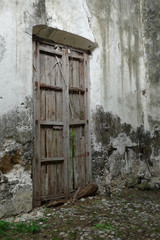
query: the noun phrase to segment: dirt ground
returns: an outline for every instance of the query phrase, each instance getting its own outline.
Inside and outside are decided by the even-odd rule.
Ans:
[[[68,203],[55,209],[43,207],[36,211],[42,212],[36,220],[22,219],[19,217],[12,218],[9,224],[6,220],[0,221],[0,239],[10,240],[14,239],[19,240],[27,240],[31,239],[38,240],[66,240],[71,239],[86,240],[91,239],[99,240],[104,239],[127,240],[131,239],[135,240],[137,239],[142,240],[147,239],[149,240],[160,239],[160,192],[150,191],[142,191],[130,189],[125,189],[121,192],[112,194],[110,197],[97,196],[79,200],[74,204]]]

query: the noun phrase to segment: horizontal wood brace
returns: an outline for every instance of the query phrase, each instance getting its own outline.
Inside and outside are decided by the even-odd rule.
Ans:
[[[63,89],[61,87],[50,85],[45,84],[41,83],[40,85],[40,89],[46,89],[58,91],[62,91]]]
[[[82,61],[84,60],[84,59],[83,55],[79,55],[79,54],[72,51],[69,53],[69,59],[78,59]]]
[[[78,120],[76,121],[70,121],[69,125],[71,126],[80,125],[85,125],[86,123],[86,121],[84,120]]]
[[[55,55],[62,56],[62,52],[58,50],[54,49],[54,47],[50,46],[45,46],[47,47],[40,45],[39,49],[41,54],[41,52],[44,53],[55,56]]]
[[[85,89],[81,88],[70,87],[69,90],[69,92],[73,92],[80,93],[78,92],[84,93],[85,91]]]
[[[55,157],[51,158],[43,158],[41,159],[41,163],[49,162],[56,163],[58,162],[61,163],[64,161],[64,157]]]
[[[62,126],[65,124],[63,122],[53,121],[40,121],[40,125],[44,125],[55,126]]]
[[[64,129],[63,128],[63,126],[53,126],[53,129],[60,130]]]
[[[64,197],[64,192],[63,194],[55,195],[42,196],[44,195],[41,196],[41,201],[44,201],[47,200],[45,201],[49,200],[53,200],[64,199],[65,195]]]

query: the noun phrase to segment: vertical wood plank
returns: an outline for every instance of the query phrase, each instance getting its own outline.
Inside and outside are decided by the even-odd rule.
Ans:
[[[40,137],[41,141],[40,143],[41,145],[41,149],[40,147],[41,151],[41,158],[45,158],[46,156],[46,132],[44,127],[40,129],[41,133],[41,139]],[[46,195],[45,186],[45,173],[46,175],[45,170],[46,165],[45,167],[45,165],[41,165],[41,195],[44,195],[42,196]]]
[[[56,106],[57,111],[56,120],[59,121],[63,121],[63,103],[62,92],[56,92],[56,100],[57,108]]]
[[[80,61],[80,88],[84,88],[84,61]]]
[[[46,120],[53,121],[55,121],[55,93],[56,92],[52,91],[48,90],[50,91],[46,91]]]
[[[50,67],[49,70],[50,84],[52,85],[56,85],[56,76],[55,72],[56,64],[55,66],[56,62],[55,56],[50,56],[50,62],[48,63]]]
[[[56,85],[60,87],[62,87],[62,75],[61,71],[62,67],[62,59],[59,57],[56,58],[56,63],[57,61],[60,62],[56,64],[57,78]]]
[[[63,119],[64,123],[63,134],[64,139],[63,146],[64,164],[64,185],[65,197],[68,198],[69,198],[70,194],[69,177],[71,175],[71,171],[68,167],[69,149],[69,93],[68,95],[69,89],[69,64],[68,53],[68,49],[64,49],[63,51],[62,62],[63,81]]]
[[[69,87],[73,87],[73,60],[71,57],[69,60]]]
[[[34,68],[36,73],[33,75],[34,79],[33,78],[34,100],[34,137],[35,135],[33,146],[33,156],[34,156],[32,168],[33,178],[33,207],[37,207],[41,205],[41,176],[40,149],[40,64],[39,43],[35,42],[34,43],[34,51],[33,62]]]
[[[85,136],[86,142],[85,140],[86,148],[86,173],[85,171],[86,179],[86,184],[87,184],[92,180],[91,165],[91,143],[90,126],[90,110],[89,99],[90,101],[89,91],[86,90],[89,89],[90,89],[90,85],[89,70],[89,56],[86,54],[84,54],[84,77],[85,89],[86,89],[85,93],[84,104],[85,110],[85,114],[87,122],[85,125]]]
[[[81,168],[81,172],[82,176],[81,181],[81,185],[83,188],[86,184],[85,171],[85,166],[86,152],[85,139],[84,132],[84,128],[82,125],[80,128],[80,154]]]
[[[79,153],[79,149],[78,134],[78,128],[74,128],[74,133],[75,131],[74,138],[74,180],[75,184],[74,185],[75,189],[79,189],[77,188],[80,187],[79,183],[80,179],[81,165],[80,166],[78,159],[79,161],[78,157]]]
[[[45,181],[46,167],[47,166],[43,165],[41,167],[41,195],[44,196],[46,195],[45,185]]]
[[[73,85],[72,83],[73,87],[78,87],[77,84],[77,62],[74,58],[73,63]]]
[[[40,119],[42,120],[46,120],[46,93],[45,92],[47,91],[43,90],[40,90]]]
[[[71,176],[70,174],[69,179],[70,191],[74,190],[73,189],[74,181],[73,177],[73,173],[74,169],[73,170],[73,165],[72,161],[74,161],[73,157],[72,146],[73,137],[72,134],[72,129],[70,126],[69,133],[69,155],[68,168],[72,169],[71,170]]]

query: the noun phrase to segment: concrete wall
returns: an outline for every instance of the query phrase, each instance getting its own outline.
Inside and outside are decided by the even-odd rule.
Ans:
[[[0,77],[1,81],[0,94],[0,168],[1,172],[0,179],[0,217],[9,214],[16,214],[22,210],[29,211],[32,207],[32,188],[31,173],[32,149],[32,117],[33,113],[32,90],[32,29],[34,25],[43,24],[79,35],[99,44],[93,52],[90,61],[91,95],[92,137],[93,178],[97,181],[104,192],[106,184],[125,183],[140,187],[145,184],[154,187],[159,187],[160,166],[159,137],[160,116],[159,112],[160,68],[159,54],[160,36],[160,5],[159,0],[75,0],[70,1],[50,0],[32,0],[28,1],[20,0],[0,0]]]

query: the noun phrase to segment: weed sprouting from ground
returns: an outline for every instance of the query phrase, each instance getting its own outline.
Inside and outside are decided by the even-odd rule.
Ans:
[[[107,223],[101,223],[94,225],[94,229],[102,230],[106,230],[115,231],[116,229],[111,225],[113,224]]]
[[[21,222],[19,223],[10,223],[6,221],[0,221],[0,238],[5,237],[6,237],[6,240],[10,240],[12,239],[11,235],[14,234],[19,233],[23,234],[21,233],[29,233],[33,234],[39,232],[40,232],[40,227],[36,221],[28,223]]]

